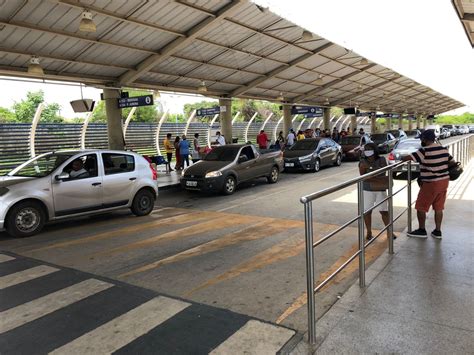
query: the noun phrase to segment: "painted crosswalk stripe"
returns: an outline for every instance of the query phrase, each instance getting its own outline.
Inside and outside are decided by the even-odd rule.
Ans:
[[[240,354],[273,355],[282,348],[285,344],[295,333],[294,331],[284,328],[254,320],[251,320],[210,353],[214,355]]]
[[[16,259],[15,258],[4,254],[0,254],[0,263],[12,260]]]
[[[191,305],[188,303],[161,296],[149,301],[126,313],[59,348],[49,353],[54,355],[65,354],[71,355],[94,354],[109,354],[114,352],[140,337],[186,308]]]
[[[47,275],[57,271],[59,271],[59,269],[45,265],[41,265],[35,267],[18,272],[4,276],[0,277],[0,290],[9,287],[25,282]]]
[[[109,288],[115,285],[94,279],[89,279],[79,283],[23,304],[0,313],[0,334],[6,332],[65,307]]]

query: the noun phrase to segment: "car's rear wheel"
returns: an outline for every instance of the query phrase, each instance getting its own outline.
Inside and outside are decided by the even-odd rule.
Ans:
[[[342,157],[341,154],[338,154],[336,158],[336,160],[334,164],[336,166],[341,166],[342,161]]]
[[[315,161],[314,169],[313,167],[313,172],[318,172],[320,169],[320,161],[321,160],[317,159]]]
[[[142,189],[136,194],[133,200],[131,208],[132,213],[138,216],[144,216],[149,214],[153,211],[155,198],[154,194],[150,190],[146,189]]]
[[[275,166],[273,167],[272,168],[270,174],[267,178],[268,183],[272,184],[277,182],[279,179],[279,169]]]
[[[236,186],[236,179],[232,176],[227,176],[225,180],[223,191],[224,194],[227,195],[231,195],[235,192]]]
[[[40,203],[33,201],[24,201],[26,202],[21,202],[15,205],[9,212],[6,219],[6,229],[8,234],[14,237],[28,237],[39,233],[44,226],[46,219],[46,214],[43,207]]]

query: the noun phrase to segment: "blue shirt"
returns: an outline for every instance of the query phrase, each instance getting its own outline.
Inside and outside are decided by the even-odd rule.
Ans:
[[[189,141],[185,140],[181,140],[179,144],[180,152],[181,155],[189,155]]]

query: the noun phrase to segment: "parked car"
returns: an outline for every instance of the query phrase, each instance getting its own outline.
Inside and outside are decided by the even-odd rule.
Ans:
[[[5,228],[10,235],[17,237],[26,237],[39,233],[46,222],[67,218],[99,213],[128,207],[135,215],[142,216],[151,213],[154,207],[154,202],[158,194],[157,173],[147,160],[138,154],[130,152],[106,150],[75,150],[53,152],[40,155],[26,162],[0,178],[0,229]]]
[[[298,141],[284,152],[284,167],[285,171],[296,171],[300,170],[318,172],[321,166],[332,165],[341,166],[342,156],[343,152],[341,146],[329,138],[317,137],[319,138],[306,139]]]
[[[407,136],[407,138],[419,138],[421,135],[421,131],[417,129],[413,130],[411,130],[405,131],[405,132]]]
[[[394,164],[400,162],[405,157],[421,148],[421,140],[416,138],[408,138],[397,143],[392,151],[388,156],[388,160],[389,164]],[[402,166],[401,171],[395,174],[394,178],[401,180],[407,180],[407,166]],[[412,180],[418,178],[419,174],[419,164],[412,162]]]
[[[232,144],[213,148],[202,160],[184,170],[181,180],[181,185],[184,189],[211,192],[221,192],[227,195],[233,194],[240,183],[261,177],[265,177],[269,183],[276,183],[279,179],[279,175],[283,168],[283,160],[281,151],[270,151],[267,153],[261,153],[251,144]]]
[[[459,126],[459,128],[461,132],[461,134],[469,134],[469,127],[466,125],[463,125]]]
[[[443,128],[448,130],[450,132],[450,136],[452,136],[456,135],[456,127],[454,125],[450,124],[444,124],[446,125],[442,125],[441,127],[443,130]]]
[[[442,127],[440,131],[440,134],[439,139],[444,139],[449,138],[451,134],[449,129]]]
[[[390,132],[386,132],[384,133],[376,133],[371,135],[370,138],[376,145],[377,143],[378,148],[381,153],[389,153],[393,148],[397,142],[397,139]]]
[[[396,129],[398,130],[389,130],[385,132],[391,133],[397,140],[399,140],[407,138],[407,136],[406,132],[401,129]]]
[[[371,140],[368,135],[361,136],[357,135],[349,136],[341,137],[340,143],[342,150],[343,154],[342,156],[344,160],[359,160],[360,158],[363,146]]]
[[[455,135],[462,135],[463,133],[463,132],[460,125],[456,125],[454,126],[455,128]]]

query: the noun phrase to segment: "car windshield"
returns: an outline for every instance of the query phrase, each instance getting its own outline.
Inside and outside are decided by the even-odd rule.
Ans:
[[[414,136],[418,135],[418,131],[416,130],[411,130],[404,132],[408,135],[406,136]]]
[[[9,176],[28,177],[33,177],[38,178],[43,177],[48,175],[52,172],[60,165],[76,153],[53,153],[38,157],[30,161],[25,165],[19,169],[15,169],[7,175]]]
[[[381,143],[386,141],[386,134],[374,134],[369,138],[375,143]]]
[[[342,137],[341,142],[342,145],[359,145],[360,143],[361,138],[359,137]]]
[[[413,140],[405,141],[407,140],[403,141],[400,141],[395,148],[396,149],[403,150],[407,150],[414,151],[420,148],[421,146],[421,141],[419,140]]]
[[[293,151],[304,150],[315,150],[318,145],[319,141],[320,140],[299,140],[301,141],[297,141],[293,146],[292,145],[289,149]]]
[[[227,147],[223,146],[225,147],[217,147],[215,148],[204,157],[205,162],[206,161],[234,161],[240,149],[240,147]]]
[[[387,132],[391,133],[393,136],[398,138],[399,137],[401,132],[398,130],[391,130]]]

